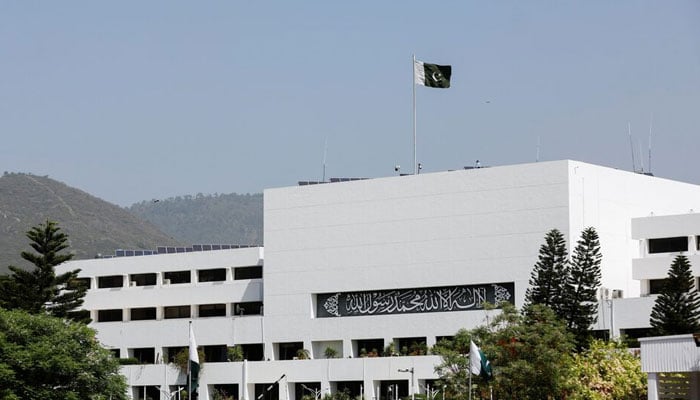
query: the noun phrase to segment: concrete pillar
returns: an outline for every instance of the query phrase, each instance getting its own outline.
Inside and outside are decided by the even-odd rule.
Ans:
[[[657,387],[658,379],[658,374],[654,373],[648,373],[647,384],[648,382],[648,400],[659,400],[658,393],[658,385]]]

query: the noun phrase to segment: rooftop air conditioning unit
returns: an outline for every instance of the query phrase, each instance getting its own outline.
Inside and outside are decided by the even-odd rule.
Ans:
[[[623,290],[615,289],[616,290],[612,290],[612,298],[615,299],[619,299],[623,298]]]
[[[604,287],[599,289],[599,294],[601,299],[606,300],[607,300],[611,298],[611,290],[608,288],[604,288]]]
[[[137,282],[135,281],[130,281],[130,285],[131,287],[135,287],[137,286]]]

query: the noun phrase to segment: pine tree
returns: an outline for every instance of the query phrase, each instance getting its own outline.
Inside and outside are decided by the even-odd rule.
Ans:
[[[684,255],[679,255],[673,261],[662,289],[656,300],[651,313],[650,324],[657,335],[670,335],[700,332],[700,297],[694,289],[694,281],[689,260]]]
[[[601,261],[600,244],[598,234],[592,226],[583,231],[573,252],[567,279],[565,294],[566,298],[565,306],[566,312],[564,316],[569,331],[573,333],[579,349],[585,348],[590,338],[589,328],[596,322],[598,306],[597,294],[601,278]]]
[[[568,265],[566,245],[563,234],[558,229],[553,229],[545,235],[545,243],[541,246],[537,262],[534,267],[529,282],[530,287],[526,290],[525,301],[526,309],[531,305],[538,304],[550,307],[558,318],[563,318],[566,312],[564,305],[566,301],[565,291],[566,287],[568,272]]]
[[[89,323],[89,314],[86,310],[74,311],[82,305],[87,288],[79,283],[77,276],[80,270],[73,270],[57,276],[54,267],[73,258],[73,254],[60,252],[68,248],[68,236],[62,232],[55,222],[47,222],[31,228],[26,235],[34,252],[22,251],[21,258],[35,265],[34,269],[28,271],[14,266],[8,266],[12,274],[0,280],[0,306],[6,309],[19,309],[35,314],[46,312],[54,316]]]

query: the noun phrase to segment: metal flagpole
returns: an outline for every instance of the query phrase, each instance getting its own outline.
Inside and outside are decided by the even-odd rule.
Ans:
[[[417,152],[417,145],[416,122],[416,96],[415,69],[416,61],[415,54],[413,54],[412,72],[413,100],[413,148],[414,170],[414,174],[418,175]]]
[[[188,332],[188,359],[187,363],[188,369],[187,367],[188,375],[188,399],[192,399],[192,395],[191,386],[192,385],[191,378],[191,362],[189,352],[189,346],[191,342],[190,333],[192,332],[191,327],[192,321],[189,321]]]
[[[468,395],[469,400],[473,399],[472,398],[472,379],[471,360],[471,355],[470,353],[467,357],[468,362],[469,378],[469,387],[468,385],[469,397]]]

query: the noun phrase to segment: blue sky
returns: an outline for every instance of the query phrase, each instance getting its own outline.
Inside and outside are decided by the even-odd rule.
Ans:
[[[427,172],[461,168],[479,159],[486,166],[536,161],[538,137],[541,161],[569,158],[628,170],[633,169],[627,123],[631,124],[637,168],[648,167],[649,124],[653,113],[652,172],[658,176],[700,184],[700,169],[697,163],[700,138],[700,3],[696,0],[662,1],[461,1],[330,2],[326,1],[269,2],[237,1],[185,2],[180,1],[64,2],[3,1],[0,5],[0,171],[44,174],[124,207],[141,200],[199,193],[254,193],[270,187],[294,185],[300,180],[321,180],[326,141],[326,177],[375,177],[393,175],[395,163],[410,173],[413,156],[412,127],[412,53],[423,61],[453,65],[451,89],[417,88],[418,158]]]

